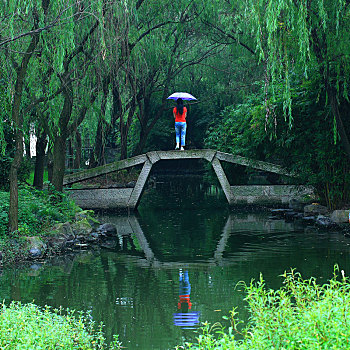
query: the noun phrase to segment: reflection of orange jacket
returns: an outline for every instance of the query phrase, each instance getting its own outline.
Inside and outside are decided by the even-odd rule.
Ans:
[[[181,307],[182,302],[183,303],[187,303],[188,305],[188,309],[191,309],[192,303],[190,301],[190,295],[179,295],[178,309],[182,308]]]

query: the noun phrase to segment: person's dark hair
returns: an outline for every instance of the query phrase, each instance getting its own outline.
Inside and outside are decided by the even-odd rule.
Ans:
[[[180,98],[178,98],[177,101],[177,111],[181,116],[183,113],[183,100]]]

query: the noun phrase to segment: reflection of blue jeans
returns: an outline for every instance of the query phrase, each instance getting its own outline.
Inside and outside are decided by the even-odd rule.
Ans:
[[[181,139],[181,146],[185,146],[186,128],[187,127],[186,122],[175,122],[176,141],[176,143],[180,143],[180,137]]]
[[[183,274],[180,271],[179,282],[179,295],[190,295],[191,290],[191,286],[189,280],[188,272],[186,269]]]

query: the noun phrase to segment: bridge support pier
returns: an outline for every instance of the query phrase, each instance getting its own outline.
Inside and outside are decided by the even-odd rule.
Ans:
[[[149,176],[152,166],[152,162],[148,159],[147,159],[144,164],[135,186],[132,192],[128,202],[128,209],[134,209],[137,207],[146,182]]]
[[[233,201],[231,187],[224,171],[220,161],[215,155],[211,163],[219,181],[224,192],[227,200],[230,205]]]

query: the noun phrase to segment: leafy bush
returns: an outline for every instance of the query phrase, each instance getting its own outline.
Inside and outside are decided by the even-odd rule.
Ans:
[[[321,286],[317,284],[314,278],[306,280],[292,270],[290,273],[285,273],[283,286],[278,290],[266,289],[265,283],[263,279],[246,287],[247,293],[246,299],[251,316],[248,324],[243,330],[239,331],[237,325],[242,322],[237,320],[235,309],[231,313],[231,326],[226,333],[219,323],[211,327],[206,323],[203,334],[198,337],[198,344],[186,344],[185,349],[242,349],[348,349],[350,334],[350,284],[343,271],[341,280],[335,275],[328,283]],[[243,339],[237,340],[237,333]],[[339,270],[336,266],[335,272]]]
[[[0,159],[0,189],[7,190],[9,190],[9,175],[11,164],[13,160],[14,159],[7,155],[3,155]],[[24,158],[22,162],[18,171],[18,180],[22,182],[26,181],[29,177],[32,166],[31,162],[28,159]]]
[[[80,208],[76,206],[74,202],[69,199],[66,195],[56,191],[50,187],[48,190],[40,191],[26,185],[21,185],[19,189],[19,225],[18,234],[27,236],[34,235],[43,234],[50,226],[56,222],[63,222],[68,221],[74,218],[75,214]],[[9,192],[0,192],[0,201],[1,205],[0,210],[0,237],[5,235],[7,231],[9,203]]]
[[[62,310],[53,310],[49,307],[41,308],[33,304],[22,304],[19,302],[12,302],[8,307],[4,304],[0,305],[0,348],[12,350],[17,349],[78,349],[84,350],[91,349],[107,349],[106,341],[102,331],[102,325],[96,329],[94,324],[81,314],[75,315],[74,311],[67,311],[64,315]],[[120,344],[116,337],[114,341],[111,345],[110,349],[120,349]]]

